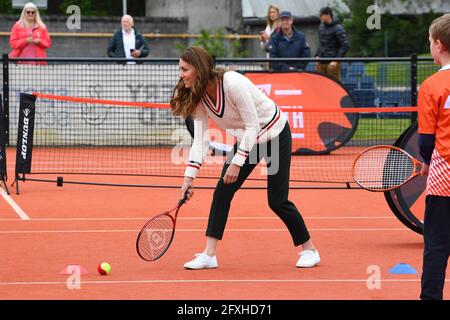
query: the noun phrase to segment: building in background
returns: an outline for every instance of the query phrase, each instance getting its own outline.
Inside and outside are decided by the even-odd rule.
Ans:
[[[185,34],[196,35],[203,29],[214,34],[218,29],[225,33],[243,35],[254,35],[254,39],[240,39],[249,57],[265,57],[259,45],[259,32],[265,28],[267,9],[270,4],[277,4],[281,10],[289,10],[294,16],[294,26],[305,33],[312,51],[316,51],[318,44],[319,11],[322,7],[330,6],[335,13],[349,15],[351,11],[344,0],[222,0],[218,1],[204,0],[145,0],[145,17],[135,17],[143,34],[162,34],[176,35],[172,37],[159,37],[147,39],[152,46],[151,57],[178,57],[179,51],[175,44],[189,45],[193,43],[196,39],[184,36],[176,37]],[[66,24],[68,15],[44,15],[50,33],[59,33],[54,38],[53,46],[48,52],[48,57],[106,57],[105,50],[113,29],[120,17],[102,17],[82,16],[81,30],[68,30]],[[432,11],[437,12],[450,12],[450,1],[444,0],[404,1],[400,0],[391,0],[384,4],[381,11],[401,15],[409,15],[420,14]],[[0,15],[0,53],[8,53],[9,32],[13,23],[17,20],[18,14],[12,15]],[[96,37],[74,36],[74,34],[97,33]]]

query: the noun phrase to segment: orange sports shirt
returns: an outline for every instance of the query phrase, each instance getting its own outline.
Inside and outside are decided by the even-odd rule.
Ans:
[[[429,173],[427,181],[427,194],[442,196],[450,196],[450,65],[446,65],[437,72],[425,80],[420,87],[419,94],[418,108],[419,134],[435,134],[435,147],[430,164]]]

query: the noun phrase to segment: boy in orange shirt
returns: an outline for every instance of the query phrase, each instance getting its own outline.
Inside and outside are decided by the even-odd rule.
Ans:
[[[424,222],[424,243],[423,268],[420,298],[424,300],[442,300],[447,264],[450,252],[450,14],[446,14],[432,21],[429,30],[430,51],[435,63],[443,67],[439,71],[425,80],[420,87],[418,104],[419,134],[419,149],[424,162],[422,174],[427,176],[425,217]]]

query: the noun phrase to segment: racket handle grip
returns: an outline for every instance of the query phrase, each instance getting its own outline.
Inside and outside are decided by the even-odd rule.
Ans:
[[[183,205],[186,201],[188,196],[188,191],[186,191],[182,199],[179,200],[178,205],[179,206]]]

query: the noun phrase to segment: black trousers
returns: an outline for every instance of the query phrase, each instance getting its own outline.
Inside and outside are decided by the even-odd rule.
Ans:
[[[308,241],[310,237],[304,221],[294,204],[288,200],[292,142],[291,131],[287,122],[282,132],[277,137],[270,141],[262,144],[255,145],[245,163],[241,168],[236,182],[229,184],[224,184],[223,177],[237,149],[237,145],[234,146],[234,152],[231,152],[222,170],[221,178],[218,183],[215,190],[211,207],[210,212],[206,235],[221,240],[224,232],[230,208],[231,202],[236,192],[241,186],[262,158],[265,158],[268,166],[267,187],[268,203],[270,207],[284,223],[289,231],[293,240],[295,247]]]
[[[423,300],[442,300],[447,264],[450,252],[450,197],[435,196],[429,195],[426,198],[426,205],[424,223],[424,243],[423,266],[423,270],[421,282],[421,293],[420,298]]]

